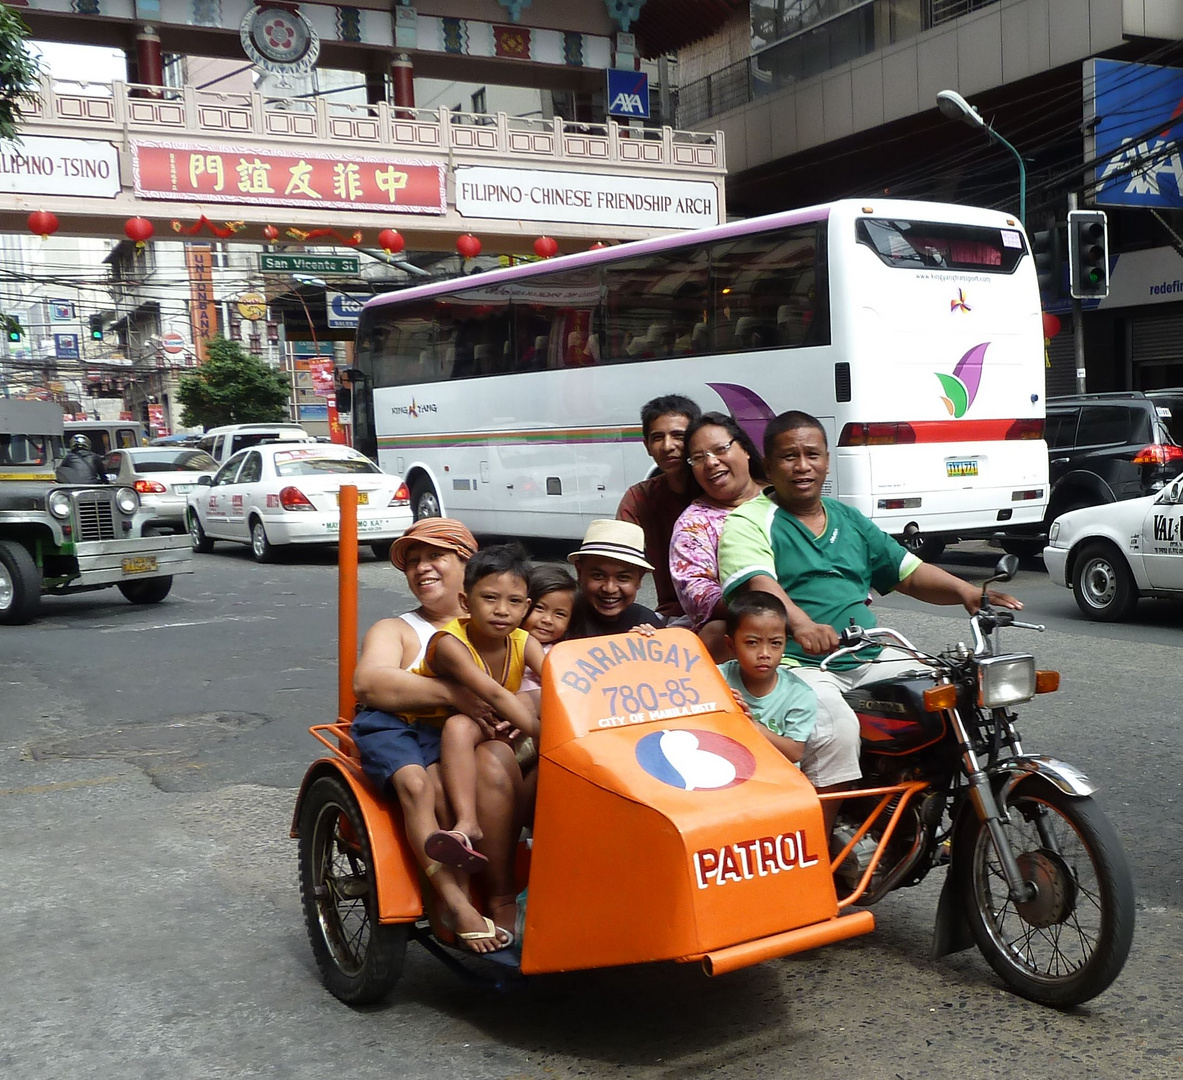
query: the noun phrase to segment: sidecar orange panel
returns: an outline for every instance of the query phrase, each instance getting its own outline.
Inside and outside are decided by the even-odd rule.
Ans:
[[[538,794],[522,960],[525,974],[669,959],[689,960],[727,951],[730,967],[871,930],[870,913],[839,918],[819,801],[810,782],[765,740],[734,702],[730,690],[696,636],[684,630],[666,630],[649,639],[633,634],[560,643],[548,655],[543,692]]]

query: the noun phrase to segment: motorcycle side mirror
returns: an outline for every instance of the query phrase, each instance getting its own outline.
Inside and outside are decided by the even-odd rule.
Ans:
[[[1006,554],[1001,557],[995,567],[994,575],[984,583],[984,587],[995,582],[1007,582],[1013,579],[1019,570],[1020,560],[1016,555]]]

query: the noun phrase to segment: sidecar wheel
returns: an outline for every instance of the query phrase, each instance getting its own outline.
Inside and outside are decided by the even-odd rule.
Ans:
[[[392,991],[402,973],[409,930],[408,925],[382,925],[378,923],[376,886],[367,831],[360,810],[347,785],[335,776],[323,776],[310,787],[304,799],[299,822],[299,863],[300,889],[310,943],[327,989],[338,999],[353,1006],[379,1002]]]
[[[1009,795],[1003,827],[1025,878],[1038,886],[1035,899],[1016,905],[1011,899],[998,857],[986,827],[968,809],[953,843],[953,870],[977,946],[998,975],[1017,993],[1040,1004],[1064,1008],[1084,1003],[1104,991],[1121,972],[1131,946],[1134,924],[1134,895],[1129,869],[1118,836],[1098,805],[1090,798],[1069,797],[1040,779],[1021,782]]]

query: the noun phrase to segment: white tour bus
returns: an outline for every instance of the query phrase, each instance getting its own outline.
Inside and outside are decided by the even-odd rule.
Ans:
[[[761,446],[763,427],[778,412],[797,408],[820,417],[833,450],[827,492],[860,509],[885,529],[931,554],[951,537],[981,536],[1042,519],[1048,497],[1048,456],[1044,440],[1044,347],[1039,295],[1029,245],[1020,223],[1003,213],[955,205],[870,199],[840,202],[408,289],[368,301],[359,321],[352,412],[355,445],[408,482],[416,518],[437,513],[459,518],[477,532],[578,539],[594,518],[612,517],[626,488],[651,472],[639,425],[639,406],[660,394],[685,393],[705,411],[730,411]]]

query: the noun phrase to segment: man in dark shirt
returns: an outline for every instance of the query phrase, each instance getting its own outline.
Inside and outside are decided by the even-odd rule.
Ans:
[[[580,592],[566,637],[570,639],[621,633],[643,624],[660,627],[666,622],[659,614],[634,601],[646,570],[653,570],[644,553],[645,536],[640,526],[630,522],[608,519],[592,521],[580,549],[567,557],[576,567]]]
[[[689,398],[679,395],[666,395],[647,402],[641,409],[642,428],[646,449],[660,470],[660,474],[631,486],[623,496],[616,514],[617,519],[639,525],[644,533],[644,552],[654,576],[658,611],[665,619],[675,619],[683,614],[671,579],[669,567],[669,550],[674,524],[692,500],[690,471],[685,460],[684,436],[688,425],[700,415],[700,408]]]
[[[102,464],[102,458],[92,451],[89,438],[82,434],[76,434],[70,440],[69,449],[57,467],[55,474],[57,482],[69,484],[107,484],[108,480]]]

